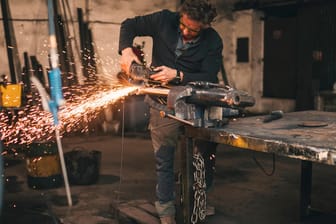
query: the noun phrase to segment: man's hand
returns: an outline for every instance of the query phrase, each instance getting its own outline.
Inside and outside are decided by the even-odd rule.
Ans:
[[[166,83],[167,83],[175,78],[177,73],[177,70],[166,66],[158,66],[153,70],[158,72],[154,74],[149,77],[154,80],[159,81],[165,84]],[[182,76],[181,78],[183,78]]]
[[[133,51],[134,50],[130,47],[127,48],[123,49],[121,53],[120,64],[122,72],[123,71],[127,73],[125,74],[129,74],[129,71],[131,63],[134,61],[140,64],[142,63]]]

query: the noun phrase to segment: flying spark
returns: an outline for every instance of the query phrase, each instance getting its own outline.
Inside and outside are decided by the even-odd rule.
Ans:
[[[36,93],[27,99],[26,105],[21,110],[5,109],[0,112],[0,126],[1,140],[6,145],[21,145],[30,144],[34,142],[46,142],[54,139],[54,129],[59,127],[61,134],[78,131],[83,132],[88,132],[88,123],[96,118],[101,110],[106,107],[129,95],[133,94],[137,91],[138,87],[123,87],[112,89],[107,87],[87,86],[81,86],[78,88],[64,89],[64,96],[66,100],[66,104],[59,108],[58,117],[60,123],[56,128],[53,124],[53,118],[51,113],[42,109],[40,96]]]

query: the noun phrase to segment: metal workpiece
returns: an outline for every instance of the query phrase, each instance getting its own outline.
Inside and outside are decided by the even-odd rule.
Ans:
[[[207,82],[192,82],[185,86],[181,86],[173,87],[170,92],[167,103],[169,107],[173,107],[173,103],[182,98],[187,97],[186,102],[199,105],[208,106],[230,107],[232,108],[247,107],[255,105],[255,100],[253,96],[250,96],[247,92],[240,90],[235,89],[231,87]]]
[[[195,122],[191,122],[186,120],[180,119],[180,118],[173,115],[164,111],[160,111],[160,116],[162,117],[166,117],[174,119],[181,122],[181,123],[193,126],[195,126]]]
[[[197,103],[205,105],[219,106],[222,107],[230,107],[234,108],[243,107],[253,106],[255,103],[255,99],[251,96],[250,96],[245,92],[238,90],[234,89],[218,88],[211,88],[207,89],[195,89],[195,92],[188,98],[187,102],[192,103]]]

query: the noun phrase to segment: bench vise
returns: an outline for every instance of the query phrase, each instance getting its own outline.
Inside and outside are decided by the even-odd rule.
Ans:
[[[185,86],[175,86],[170,89],[167,96],[167,104],[165,108],[161,105],[153,106],[153,102],[149,102],[148,98],[145,100],[153,107],[160,110],[162,116],[171,118],[195,127],[220,127],[228,123],[228,119],[224,117],[222,108],[225,108],[226,113],[233,114],[239,114],[240,110],[246,107],[253,106],[255,103],[255,99],[243,91],[234,89],[230,87],[212,83],[199,81],[201,82],[192,82]],[[213,118],[213,113],[217,113],[217,118]]]

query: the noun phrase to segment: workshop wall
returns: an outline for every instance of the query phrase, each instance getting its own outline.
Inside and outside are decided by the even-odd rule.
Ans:
[[[254,113],[267,113],[276,110],[282,110],[286,112],[293,111],[295,110],[295,100],[291,99],[273,98],[268,98],[263,96],[263,83],[264,35],[264,29],[263,14],[261,11],[253,10],[241,10],[243,11],[238,11],[233,14],[233,20],[230,24],[231,29],[226,38],[232,43],[231,51],[225,50],[226,59],[225,60],[225,65],[230,78],[229,82],[235,87],[249,92],[256,100],[256,106],[247,109]]]
[[[97,61],[96,61],[100,78],[105,79],[109,79],[120,70],[118,62],[119,58],[117,51],[120,23],[127,17],[131,17],[164,8],[176,9],[176,2],[172,1],[148,1],[98,0],[86,1],[59,1],[59,10],[60,14],[64,15],[63,9],[65,9],[69,26],[69,35],[74,53],[77,70],[80,82],[82,81],[80,59],[80,44],[77,17],[77,8],[81,8],[84,13],[84,20],[89,23],[89,28],[91,29],[93,37],[93,43],[96,55]],[[17,0],[8,0],[18,51],[18,56],[22,66],[23,62],[23,53],[27,51],[29,55],[35,55],[45,69],[49,68],[48,57],[49,50],[48,23],[47,0],[27,0],[23,1]],[[9,69],[3,23],[0,27],[0,55],[2,60],[0,60],[0,74],[4,74],[9,75]],[[1,12],[1,22],[3,17]],[[68,3],[63,5],[64,2]]]
[[[286,111],[292,110],[294,102],[284,100],[262,99],[262,90],[263,25],[257,12],[251,10],[232,12],[234,0],[223,1],[219,0],[213,0],[217,7],[219,15],[214,25],[215,29],[220,33],[224,42],[224,64],[229,85],[248,92],[256,98],[256,106],[248,108],[251,112],[260,113],[280,108]],[[66,10],[67,18],[69,22],[69,36],[74,54],[77,74],[79,82],[83,83],[84,78],[81,71],[77,17],[77,8],[83,9],[84,15],[84,20],[89,22],[89,27],[92,31],[98,75],[100,81],[113,84],[115,75],[119,70],[118,44],[120,23],[126,18],[149,13],[164,8],[175,10],[179,4],[179,0],[173,1],[157,0],[153,1],[147,0],[90,0],[66,1],[58,1]],[[48,27],[47,0],[9,0],[10,9],[18,50],[18,56],[23,66],[23,52],[36,56],[45,70],[49,68],[48,57],[49,50]],[[3,26],[1,23],[0,28],[0,75],[5,74],[9,76],[9,70]],[[237,61],[237,46],[246,43],[246,37],[248,41],[248,61],[244,62],[246,55],[243,55],[242,62]],[[145,41],[146,60],[150,62],[151,40],[147,38],[140,38],[135,41],[140,44]]]

